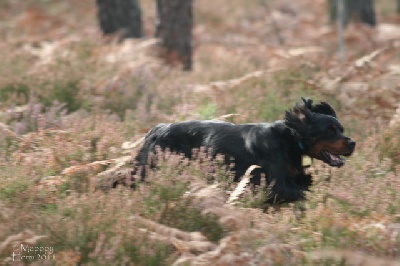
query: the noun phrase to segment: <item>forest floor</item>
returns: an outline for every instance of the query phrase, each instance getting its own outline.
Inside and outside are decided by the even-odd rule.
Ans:
[[[141,0],[146,38],[118,42],[115,38],[102,36],[97,25],[95,1],[1,0],[0,5],[0,51],[0,264],[11,265],[256,265],[400,265],[400,17],[395,12],[395,1],[376,0],[379,25],[373,28],[353,22],[345,29],[346,57],[344,61],[339,60],[336,26],[329,24],[325,0],[274,1],[208,0],[195,1],[194,54],[194,70],[190,73],[166,66],[157,56],[156,40],[152,38],[155,24],[155,1]],[[334,106],[347,134],[357,141],[356,152],[341,169],[333,169],[315,160],[310,170],[313,174],[314,184],[305,201],[276,207],[264,206],[264,192],[255,193],[248,188],[231,204],[228,200],[236,187],[218,161],[200,160],[183,164],[178,156],[166,154],[158,168],[149,174],[149,183],[132,190],[124,187],[110,189],[110,173],[124,175],[132,168],[131,159],[135,154],[145,133],[157,123],[219,118],[237,123],[274,121],[283,117],[284,112],[302,97],[311,97],[316,101],[326,101]]]

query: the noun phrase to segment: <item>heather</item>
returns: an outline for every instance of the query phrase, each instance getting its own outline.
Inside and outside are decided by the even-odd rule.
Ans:
[[[166,66],[157,56],[155,40],[150,37],[119,42],[101,37],[97,24],[94,1],[5,1],[0,2],[0,15],[5,19],[0,25],[1,44],[0,86],[0,260],[2,264],[13,265],[11,255],[16,245],[51,246],[54,250],[55,259],[25,262],[34,265],[365,265],[397,265],[400,258],[400,113],[399,74],[400,68],[398,15],[394,12],[395,1],[376,1],[380,24],[374,29],[354,23],[346,28],[347,58],[344,63],[338,60],[335,28],[327,23],[325,1],[269,1],[267,6],[260,1],[199,1],[195,3],[196,24],[194,31],[195,50],[194,70],[188,73]],[[279,206],[266,206],[263,200],[268,190],[241,186],[231,181],[231,174],[219,159],[212,161],[202,151],[190,162],[178,155],[167,153],[160,156],[158,166],[149,173],[148,183],[138,185],[135,190],[122,186],[111,189],[113,181],[125,179],[132,167],[131,159],[140,147],[140,140],[151,127],[162,122],[217,118],[237,123],[281,120],[286,109],[304,96],[329,102],[335,107],[348,135],[357,141],[356,151],[343,168],[335,169],[315,160],[309,170],[313,174],[314,184],[305,201]],[[142,1],[146,37],[153,35],[154,1]]]

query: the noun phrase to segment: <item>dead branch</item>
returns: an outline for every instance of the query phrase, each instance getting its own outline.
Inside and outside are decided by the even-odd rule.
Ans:
[[[11,130],[10,130],[9,126],[5,125],[7,124],[1,123],[0,124],[0,131],[4,132],[6,135],[7,136],[15,139],[19,141],[20,141],[23,139],[20,137],[15,133]]]
[[[346,265],[353,265],[374,266],[400,266],[400,262],[397,260],[393,260],[385,258],[381,258],[369,255],[364,252],[359,251],[341,250],[322,250],[320,251],[314,251],[309,254],[309,258],[313,260],[329,259],[333,259],[337,261],[343,261],[344,259]]]
[[[348,67],[346,71],[341,75],[336,78],[335,79],[326,81],[323,87],[327,90],[329,91],[333,91],[337,88],[338,84],[348,79],[356,70],[364,68],[369,67],[374,59],[375,59],[381,54],[391,48],[389,47],[385,47],[374,51],[373,52],[362,57],[354,61],[354,63]]]
[[[227,202],[229,204],[235,204],[236,200],[240,198],[240,197],[244,192],[246,187],[250,181],[251,177],[251,173],[254,169],[259,168],[261,167],[257,165],[252,165],[246,170],[245,174],[242,178],[238,185],[237,185],[235,189],[231,194]]]
[[[159,234],[163,236],[172,237],[183,240],[184,241],[208,241],[206,237],[204,236],[199,232],[190,232],[190,233],[171,227],[150,220],[137,215],[132,215],[131,218],[144,226],[149,230],[155,233]]]
[[[99,168],[110,164],[114,162],[116,160],[112,159],[109,159],[111,160],[106,160],[96,161],[88,164],[82,165],[71,166],[67,168],[65,168],[60,174],[70,176],[83,173],[88,173],[94,171],[99,170]]]
[[[224,115],[214,118],[214,120],[221,120],[225,121],[226,119],[231,118],[237,116],[243,116],[240,114],[232,113],[234,114],[228,114]]]
[[[130,141],[124,142],[121,146],[121,148],[124,150],[128,150],[128,152],[130,152],[140,145],[143,141],[144,141],[145,137],[143,137],[133,142],[128,142]]]
[[[216,81],[208,84],[202,85],[201,84],[189,85],[188,87],[195,92],[201,92],[201,93],[209,91],[220,91],[232,88],[239,85],[244,82],[250,79],[260,77],[266,74],[273,73],[281,70],[283,69],[272,69],[268,70],[261,70],[249,73],[241,77],[233,79],[222,81]]]
[[[129,156],[125,156],[112,160],[116,164],[113,167],[97,174],[93,179],[92,177],[93,190],[99,189],[102,190],[108,190],[113,187],[115,182],[122,181],[121,183],[127,183],[123,180],[126,180],[130,178],[130,173],[132,169],[123,167],[132,160],[132,156],[128,155]]]
[[[399,104],[395,112],[395,113],[389,123],[389,127],[393,127],[397,125],[400,125],[400,104]]]
[[[40,240],[47,237],[48,236],[42,235],[35,235],[32,231],[28,230],[26,230],[18,234],[12,235],[6,238],[0,245],[0,254],[5,254],[9,252],[11,253],[12,247],[18,244],[18,245],[22,243],[33,245],[37,243]]]
[[[238,234],[234,234],[224,238],[220,241],[219,245],[210,251],[202,253],[198,256],[183,256],[173,263],[174,266],[183,265],[210,265],[210,262],[213,262],[213,265],[244,265],[243,257],[239,250],[239,243]],[[247,255],[250,256],[250,254]]]

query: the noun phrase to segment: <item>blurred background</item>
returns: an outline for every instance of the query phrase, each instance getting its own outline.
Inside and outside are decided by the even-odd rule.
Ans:
[[[256,265],[299,265],[312,261],[330,261],[331,257],[344,258],[353,266],[364,257],[373,262],[396,263],[400,255],[400,182],[399,175],[400,151],[400,0],[256,0],[200,0],[90,0],[0,0],[0,260],[11,264],[12,245],[23,243],[54,246],[57,261],[45,262],[95,265],[116,262],[137,265],[164,265],[210,261],[240,265],[252,261]],[[224,212],[213,213],[211,217],[203,213],[204,208],[186,198],[187,185],[177,186],[172,162],[168,171],[154,173],[156,184],[142,190],[142,195],[125,189],[104,193],[111,181],[126,175],[131,167],[129,163],[146,132],[157,123],[197,119],[222,119],[237,123],[274,121],[283,118],[284,111],[299,101],[301,97],[311,97],[316,101],[326,101],[334,106],[347,134],[357,141],[357,151],[344,168],[329,170],[316,161],[314,168],[315,186],[305,206],[286,206],[277,212],[261,211],[259,198],[247,195],[242,207],[226,208],[222,199],[218,205]],[[168,238],[172,228],[187,233],[199,231],[207,237],[202,248],[189,244],[191,237]],[[208,179],[193,168],[186,174],[199,181]],[[215,186],[202,196],[224,198]],[[139,215],[139,220],[126,219],[132,214]],[[227,218],[232,218],[234,226],[226,225]],[[240,220],[253,221],[252,225],[241,224]],[[234,189],[234,185],[225,183],[224,188]],[[138,224],[145,224],[147,236]],[[343,252],[342,247],[355,252]]]

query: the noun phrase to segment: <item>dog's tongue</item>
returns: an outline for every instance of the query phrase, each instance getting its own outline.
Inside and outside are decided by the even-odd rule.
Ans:
[[[337,165],[343,165],[345,162],[345,160],[340,156],[335,155],[328,153],[329,156],[332,164]]]
[[[323,151],[323,154],[325,158],[325,160],[328,164],[332,166],[339,167],[345,164],[345,159],[341,156],[332,154],[326,151]]]

